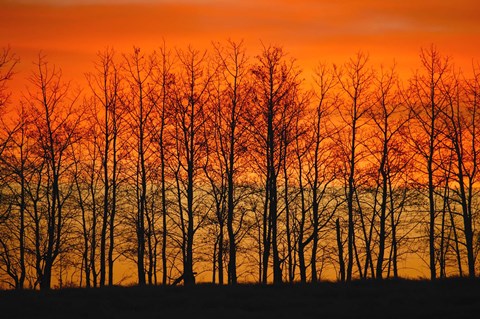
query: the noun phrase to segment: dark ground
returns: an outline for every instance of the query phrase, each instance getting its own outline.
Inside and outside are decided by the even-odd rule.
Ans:
[[[293,319],[310,318],[480,318],[480,280],[450,279],[435,282],[423,281],[359,281],[348,284],[334,283],[323,283],[315,285],[303,285],[299,284],[275,286],[251,285],[242,285],[235,287],[200,285],[193,287],[116,287],[97,289],[69,289],[46,291],[0,291],[0,318],[134,318],[289,318]]]

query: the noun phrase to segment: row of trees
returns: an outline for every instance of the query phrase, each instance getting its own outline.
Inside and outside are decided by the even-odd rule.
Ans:
[[[136,48],[122,55],[109,48],[99,53],[82,91],[63,80],[61,71],[40,55],[21,99],[9,99],[7,83],[13,77],[17,58],[8,48],[0,58],[0,98],[2,117],[0,156],[0,277],[5,287],[50,289],[53,285],[101,286],[133,281],[141,285],[178,283],[194,284],[196,275],[215,283],[316,281],[326,277],[348,282],[354,278],[389,278],[412,274],[411,269],[428,266],[431,279],[453,275],[474,277],[478,266],[479,236],[478,167],[480,68],[475,63],[471,77],[463,75],[447,57],[442,56],[434,46],[420,51],[420,69],[407,80],[401,81],[394,67],[372,67],[367,54],[360,52],[342,65],[319,64],[311,81],[305,81],[298,66],[279,46],[263,46],[259,56],[249,57],[242,42],[214,43],[208,52],[189,48],[170,50],[164,45],[151,54]],[[136,270],[134,278],[121,278],[133,264]]]

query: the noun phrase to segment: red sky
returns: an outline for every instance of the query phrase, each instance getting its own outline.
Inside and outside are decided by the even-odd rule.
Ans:
[[[235,40],[244,39],[252,56],[260,45],[260,41],[282,45],[305,69],[309,69],[321,60],[329,62],[342,62],[359,50],[368,51],[373,62],[389,64],[395,58],[400,69],[404,71],[414,69],[417,63],[419,49],[435,43],[442,53],[453,56],[455,62],[467,69],[473,59],[480,59],[480,1],[476,0],[345,0],[341,1],[307,0],[138,0],[0,0],[0,46],[10,46],[23,61],[17,70],[26,77],[33,61],[40,50],[47,54],[49,61],[62,67],[66,76],[76,78],[89,69],[97,51],[111,45],[118,51],[130,50],[134,44],[145,50],[155,49],[165,38],[167,45],[207,47],[211,41],[222,41],[228,38]]]

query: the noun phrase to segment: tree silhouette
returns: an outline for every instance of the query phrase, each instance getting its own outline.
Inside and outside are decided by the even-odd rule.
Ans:
[[[206,107],[208,99],[208,88],[211,82],[212,76],[207,68],[206,62],[206,52],[201,52],[190,47],[186,50],[177,52],[180,65],[180,71],[178,75],[179,87],[175,94],[175,118],[179,172],[178,181],[184,189],[178,188],[180,216],[182,220],[182,235],[184,242],[182,248],[184,252],[183,261],[183,279],[186,285],[191,285],[195,283],[193,264],[193,257],[194,235],[199,226],[195,224],[195,218],[204,219],[200,212],[198,203],[200,195],[195,193],[197,177],[201,168],[201,157],[205,151],[206,142],[202,133],[207,116]],[[185,191],[186,204],[183,209],[182,196],[182,191]],[[184,208],[187,214],[186,225],[183,224],[183,212]]]
[[[65,204],[71,193],[71,186],[68,181],[65,185],[62,178],[67,172],[70,146],[80,138],[79,126],[82,116],[76,105],[78,95],[70,96],[69,85],[62,82],[61,77],[61,71],[54,67],[50,67],[43,56],[39,56],[39,60],[36,64],[37,71],[31,75],[30,81],[33,87],[29,92],[28,103],[29,120],[33,123],[31,134],[38,144],[37,153],[38,159],[44,162],[41,167],[41,172],[45,179],[38,182],[44,192],[42,202],[44,206],[42,210],[35,212],[35,238],[37,279],[42,289],[50,289],[54,263],[62,250],[65,220],[69,212],[64,212]]]
[[[423,73],[417,73],[412,80],[410,92],[411,96],[408,103],[413,116],[419,127],[415,129],[413,138],[417,147],[417,153],[421,156],[425,166],[428,181],[427,185],[429,221],[428,233],[429,239],[429,256],[430,278],[433,280],[437,278],[436,268],[435,227],[435,223],[438,209],[436,204],[435,195],[438,181],[435,181],[435,174],[439,166],[438,162],[441,134],[445,129],[440,119],[441,111],[444,107],[445,101],[440,87],[443,79],[446,77],[450,67],[449,59],[442,57],[437,49],[433,45],[428,49],[421,49],[420,57]]]
[[[264,163],[265,192],[263,226],[263,273],[262,282],[267,283],[270,252],[271,248],[273,263],[273,283],[282,283],[281,259],[279,254],[278,225],[278,220],[280,213],[278,209],[278,178],[285,160],[285,151],[288,142],[287,137],[290,133],[295,122],[294,118],[298,111],[294,102],[299,84],[298,73],[294,61],[288,61],[282,48],[270,46],[263,48],[262,54],[257,57],[257,63],[253,66],[252,71],[256,88],[254,92],[254,105],[257,107],[252,110],[250,121],[254,132],[259,154],[263,159]]]
[[[398,75],[395,67],[372,66],[367,53],[359,52],[342,64],[320,63],[310,79],[280,46],[262,45],[257,56],[249,58],[244,42],[213,43],[210,51],[200,51],[193,47],[168,49],[165,43],[152,53],[135,48],[126,55],[108,48],[98,53],[83,89],[63,80],[62,72],[40,55],[26,90],[11,93],[7,86],[18,59],[8,48],[0,56],[0,273],[1,287],[46,289],[74,285],[92,287],[136,282],[141,285],[195,284],[196,280],[233,285],[242,282],[278,283],[287,282],[313,282],[336,278],[341,280],[397,278],[428,269],[432,279],[454,276],[476,277],[479,217],[478,200],[478,127],[479,65],[475,62],[470,73],[464,73],[433,46],[420,50],[419,69],[409,77]]]
[[[360,277],[363,277],[355,241],[355,222],[360,219],[365,240],[367,263],[371,258],[371,249],[370,244],[367,238],[362,208],[359,204],[358,193],[356,188],[357,171],[360,160],[365,156],[364,151],[359,150],[365,138],[365,133],[360,133],[360,129],[364,128],[367,122],[366,115],[375,102],[371,89],[373,78],[373,74],[372,70],[368,64],[368,57],[365,53],[359,52],[355,57],[350,59],[342,68],[335,67],[335,74],[341,88],[346,95],[342,106],[339,113],[343,126],[340,130],[339,143],[342,147],[341,152],[345,159],[346,196],[348,216],[348,256],[346,274],[346,280],[351,282],[353,271],[354,254],[356,259]]]

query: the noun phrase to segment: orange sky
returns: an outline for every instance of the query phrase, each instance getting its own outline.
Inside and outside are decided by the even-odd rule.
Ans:
[[[0,47],[9,45],[23,61],[17,70],[26,77],[33,61],[40,50],[47,54],[49,60],[63,68],[66,77],[77,78],[90,68],[96,52],[110,45],[120,51],[128,50],[134,45],[149,50],[158,46],[164,38],[169,45],[206,47],[212,40],[220,41],[230,38],[234,40],[244,39],[252,55],[258,48],[261,41],[281,45],[308,70],[319,61],[340,62],[351,56],[358,50],[368,51],[374,63],[390,63],[395,58],[401,71],[409,71],[416,67],[420,47],[435,43],[443,54],[452,55],[457,64],[467,69],[473,59],[480,59],[480,0],[345,0],[341,1],[309,0],[117,0],[0,0]]]
[[[18,73],[11,87],[22,88],[32,68],[32,63],[40,51],[46,54],[49,61],[60,66],[66,79],[84,80],[84,72],[91,71],[96,52],[109,46],[123,52],[135,45],[145,50],[151,50],[159,46],[165,38],[168,46],[184,46],[191,44],[197,47],[208,47],[211,41],[236,40],[244,39],[249,52],[253,55],[260,46],[260,41],[282,45],[307,72],[320,61],[341,63],[360,50],[369,52],[373,63],[389,64],[395,59],[401,73],[410,73],[418,64],[418,55],[420,48],[435,43],[443,54],[452,55],[455,63],[465,69],[469,68],[473,59],[480,60],[480,0],[255,0],[22,0],[0,0],[0,47],[9,46],[22,59],[17,68]]]

